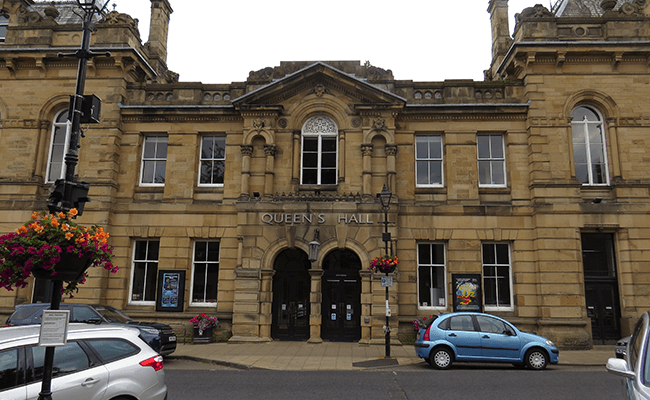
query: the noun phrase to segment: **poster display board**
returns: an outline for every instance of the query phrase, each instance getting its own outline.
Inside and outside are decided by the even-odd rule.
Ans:
[[[67,342],[67,337],[68,325],[70,314],[70,310],[44,310],[42,314],[42,318],[38,345],[42,347],[49,347],[64,346]]]
[[[156,311],[183,312],[185,281],[185,271],[171,270],[160,270],[158,276],[158,289],[156,305]]]
[[[454,311],[466,311],[483,312],[482,289],[482,282],[480,274],[452,274],[453,290],[454,290],[453,297],[453,307]]]

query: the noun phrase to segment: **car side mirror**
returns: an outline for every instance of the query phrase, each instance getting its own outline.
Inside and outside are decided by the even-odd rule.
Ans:
[[[630,379],[634,380],[636,378],[634,372],[630,369],[626,360],[617,358],[609,358],[606,365],[606,369],[610,372],[617,375]]]

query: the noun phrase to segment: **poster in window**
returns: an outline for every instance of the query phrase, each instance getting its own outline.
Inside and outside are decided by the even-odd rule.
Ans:
[[[165,270],[160,270],[158,277],[156,311],[183,312],[185,277],[185,271]]]
[[[469,311],[482,312],[483,310],[481,286],[481,274],[453,274],[452,278],[454,294],[453,296],[454,302],[453,301],[454,311]]]

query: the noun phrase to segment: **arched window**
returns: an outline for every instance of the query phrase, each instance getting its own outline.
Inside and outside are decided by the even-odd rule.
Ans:
[[[72,124],[68,119],[68,110],[63,110],[56,115],[52,126],[50,146],[49,147],[49,154],[45,182],[54,182],[55,180],[64,178],[65,172],[65,154],[67,153]]]
[[[317,116],[311,118],[304,123],[302,130],[302,147],[301,184],[310,185],[333,185],[337,183],[337,159],[338,129],[336,124],[331,118],[324,116]]]
[[[606,146],[605,131],[602,118],[599,112],[591,107],[579,106],[572,111],[572,131],[575,172],[576,178],[584,185],[607,185],[609,182],[609,175],[607,159]]]

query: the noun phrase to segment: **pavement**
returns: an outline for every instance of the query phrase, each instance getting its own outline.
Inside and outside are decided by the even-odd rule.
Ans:
[[[286,371],[333,370],[359,370],[374,368],[420,364],[425,361],[415,356],[413,345],[391,345],[389,358],[385,357],[385,345],[366,345],[357,343],[325,342],[317,344],[305,342],[272,341],[259,343],[234,343],[178,344],[176,351],[165,358],[174,359],[184,359],[209,363],[241,369],[261,369]],[[589,350],[560,350],[559,364],[570,366],[600,366],[604,367],[608,359],[615,356],[613,345],[601,345]]]

